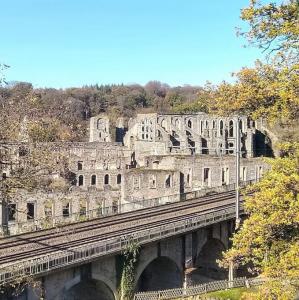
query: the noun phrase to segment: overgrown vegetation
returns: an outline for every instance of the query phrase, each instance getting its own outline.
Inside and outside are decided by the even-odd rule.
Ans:
[[[129,242],[126,248],[117,259],[117,274],[119,275],[118,282],[118,292],[121,300],[130,300],[134,298],[135,286],[136,282],[135,278],[135,274],[136,268],[138,264],[139,258],[140,246],[133,242]]]

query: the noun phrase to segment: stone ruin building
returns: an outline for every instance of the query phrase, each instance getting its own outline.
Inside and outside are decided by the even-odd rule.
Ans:
[[[133,205],[145,206],[146,200],[156,198],[162,203],[173,201],[179,201],[185,193],[199,190],[212,189],[221,186],[226,186],[236,182],[236,174],[235,159],[237,130],[239,130],[241,155],[240,162],[240,181],[258,180],[267,167],[260,156],[265,155],[267,146],[260,137],[262,133],[257,129],[258,124],[245,116],[220,117],[202,113],[183,115],[150,113],[152,114],[139,114],[128,121],[128,126],[124,126],[124,120],[119,120],[116,128],[111,128],[108,117],[103,114],[90,118],[89,142],[78,142],[74,143],[64,142],[53,144],[56,148],[67,153],[71,170],[74,176],[68,191],[30,192],[20,191],[19,196],[6,207],[2,206],[0,213],[0,223],[8,225],[10,232],[22,232],[33,226],[47,226],[45,220],[57,222],[68,222],[84,218],[88,215],[98,216],[132,209]],[[20,143],[7,143],[8,147],[14,154],[17,160],[21,147],[29,147],[27,142]],[[9,176],[9,169],[2,168],[0,176],[4,177]],[[112,133],[115,129],[116,142],[112,140]]]

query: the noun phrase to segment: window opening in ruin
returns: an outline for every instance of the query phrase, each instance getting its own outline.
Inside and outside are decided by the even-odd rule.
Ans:
[[[192,128],[192,121],[190,120],[188,120],[187,126],[190,128]]]
[[[104,178],[104,184],[107,185],[109,184],[109,176],[107,173]]]
[[[156,175],[151,175],[150,180],[150,184],[149,182],[150,188],[156,188]]]
[[[221,175],[222,179],[222,185],[228,185],[229,183],[229,168],[225,167],[223,168],[222,169],[222,177]]]
[[[96,175],[92,175],[91,178],[91,185],[96,185]]]
[[[114,199],[112,203],[112,210],[113,214],[119,213],[118,212],[118,200],[116,199]]]
[[[69,217],[70,213],[70,203],[66,203],[63,207],[63,217]]]
[[[80,170],[84,169],[83,168],[83,162],[82,161],[78,161],[77,165],[77,169]]]
[[[15,221],[16,219],[16,204],[11,204],[13,203],[9,204],[8,204],[7,208],[8,216],[8,221]]]
[[[223,120],[220,120],[220,127],[219,125],[220,129],[220,134],[222,137],[223,133],[223,128],[224,128],[223,124]]]
[[[209,127],[208,125],[208,121],[206,120],[205,124],[205,128],[208,129]]]
[[[233,137],[234,135],[234,123],[231,119],[229,123],[229,137]]]
[[[142,134],[142,139],[144,139],[144,134]]]
[[[34,219],[35,211],[35,207],[34,203],[27,203],[27,220],[31,220]]]
[[[80,175],[78,178],[78,184],[79,186],[83,186],[84,182],[84,178],[83,175]]]
[[[142,126],[142,130],[144,133],[144,126]]]
[[[171,186],[171,175],[168,175],[165,182],[165,186],[166,188],[170,188]]]
[[[246,178],[247,176],[246,177],[247,169],[246,167],[242,167],[241,169],[240,176],[240,180],[242,181],[246,181]]]
[[[209,154],[208,145],[207,140],[203,138],[201,139],[202,143],[202,154]]]
[[[203,121],[200,121],[200,131],[202,135],[203,132]]]
[[[216,122],[217,121],[213,120],[213,129],[217,128],[216,127]]]
[[[210,185],[210,168],[204,168],[203,177],[203,181],[205,185]]]
[[[242,134],[243,131],[243,123],[241,119],[239,122],[239,129]]]
[[[5,180],[7,178],[7,174],[4,172],[2,175],[2,179]]]
[[[121,174],[118,174],[117,177],[117,184],[121,184],[122,177]]]
[[[19,156],[21,157],[25,156],[29,153],[28,148],[27,150],[24,146],[20,146],[18,152],[19,150]]]

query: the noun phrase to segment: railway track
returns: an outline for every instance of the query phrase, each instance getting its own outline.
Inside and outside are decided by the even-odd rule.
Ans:
[[[149,209],[144,209],[136,211],[79,223],[63,226],[62,231],[56,231],[51,229],[29,234],[24,234],[5,239],[0,239],[0,265],[4,266],[17,261],[27,260],[32,258],[62,251],[69,251],[79,246],[86,245],[96,241],[103,241],[110,238],[115,238],[130,234],[134,234],[136,231],[149,229],[158,226],[162,226],[174,222],[191,218],[198,215],[207,213],[212,210],[216,211],[234,205],[234,192],[228,192],[198,199],[192,199],[182,202],[172,203]]]
[[[133,221],[136,217],[141,218],[150,214],[154,215],[173,208],[186,207],[193,204],[204,203],[208,204],[212,200],[218,201],[222,199],[227,196],[233,197],[235,192],[231,191],[227,192],[219,193],[215,195],[207,196],[200,198],[194,198],[180,202],[170,203],[154,207],[140,209],[134,211],[126,212],[111,216],[100,217],[92,220],[83,221],[75,223],[67,224],[54,228],[42,230],[30,233],[24,233],[8,237],[0,238],[0,249],[1,249],[18,245],[25,243],[24,239],[28,240],[32,239],[35,241],[40,241],[45,240],[49,237],[55,237],[63,236],[67,233],[74,233],[92,229],[100,225],[104,225],[108,226],[112,224],[121,224],[125,220],[132,218]]]

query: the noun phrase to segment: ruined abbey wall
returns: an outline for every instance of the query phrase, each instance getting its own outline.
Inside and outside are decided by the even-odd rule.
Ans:
[[[5,218],[9,217],[8,224],[12,232],[19,229],[18,223],[24,224],[45,219],[49,222],[54,219],[58,222],[80,220],[90,214],[97,216],[109,212],[113,213],[130,209],[127,204],[154,198],[161,198],[159,203],[164,203],[168,201],[178,201],[180,194],[192,191],[231,184],[236,181],[235,156],[237,130],[239,130],[241,158],[240,165],[240,181],[258,180],[268,168],[260,157],[256,157],[257,149],[261,149],[264,145],[257,145],[256,140],[257,131],[254,122],[244,116],[222,117],[213,116],[202,113],[187,115],[165,115],[153,113],[151,114],[140,114],[129,120],[128,128],[124,127],[123,120],[119,123],[116,136],[119,143],[111,141],[112,130],[107,116],[100,115],[90,119],[90,141],[73,143],[52,143],[49,149],[62,153],[68,157],[69,168],[72,175],[67,190],[50,189],[46,193],[41,191],[32,193],[20,191],[11,204],[15,211],[14,216],[8,211],[10,207],[3,208],[0,217],[0,223],[5,224]],[[17,161],[19,155],[26,155],[32,144],[24,142],[22,143],[8,143],[0,151],[10,151],[14,160]],[[9,176],[9,166],[1,170],[1,177]],[[28,219],[28,208],[31,212]],[[39,227],[42,222],[38,221]]]

